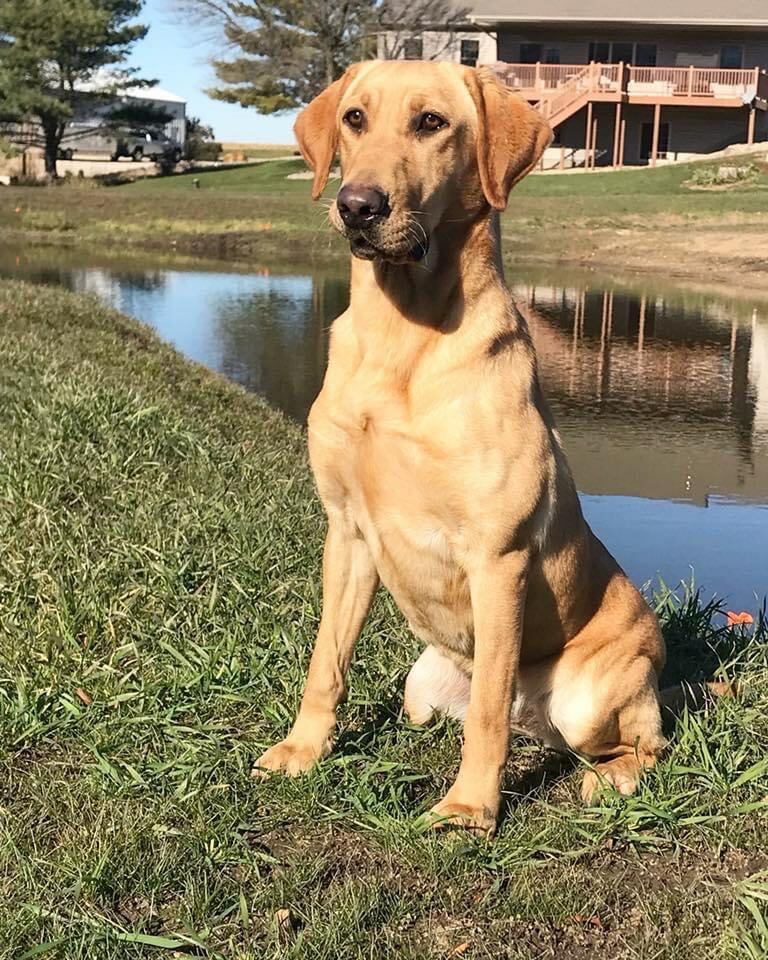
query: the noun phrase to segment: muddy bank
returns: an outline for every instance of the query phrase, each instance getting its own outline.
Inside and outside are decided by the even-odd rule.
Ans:
[[[524,262],[553,267],[584,267],[608,274],[641,275],[648,274],[662,276],[666,281],[702,284],[735,290],[768,291],[768,224],[765,231],[698,227],[679,234],[664,230],[641,230],[624,228],[577,233],[566,229],[554,238],[550,229],[503,231],[503,256],[507,268]],[[294,267],[300,263],[314,268],[343,265],[349,254],[343,241],[321,226],[316,231],[253,231],[111,235],[95,236],[74,231],[63,234],[38,231],[9,231],[3,239],[5,245],[18,244],[20,250],[31,247],[52,246],[56,248],[108,252],[111,257],[145,255],[150,251],[166,260],[182,257],[224,262],[247,269],[258,269],[264,265]]]

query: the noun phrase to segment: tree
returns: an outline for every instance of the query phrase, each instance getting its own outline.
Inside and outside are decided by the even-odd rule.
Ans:
[[[59,147],[67,125],[79,103],[87,101],[106,106],[128,87],[146,85],[152,81],[138,80],[133,70],[117,67],[124,63],[133,44],[146,35],[148,27],[131,22],[140,12],[143,0],[0,0],[0,115],[20,121],[35,120],[39,125],[41,142],[44,147],[46,173],[55,178]],[[138,107],[129,107],[135,116]]]
[[[436,25],[449,36],[464,18],[465,12],[448,0],[318,0],[178,0],[178,5],[221,33],[233,56],[212,60],[220,85],[206,92],[212,97],[270,114],[304,105],[355,61],[376,56],[379,34],[395,38],[415,34]],[[398,56],[399,49],[391,44],[384,56]]]
[[[195,140],[201,142],[207,142],[215,139],[215,134],[212,126],[203,122],[199,117],[193,116],[187,118],[186,128],[187,142]]]
[[[215,135],[212,126],[204,123],[200,118],[193,116],[187,119],[186,127],[185,156],[189,159],[217,159],[221,150],[221,144],[214,143]]]

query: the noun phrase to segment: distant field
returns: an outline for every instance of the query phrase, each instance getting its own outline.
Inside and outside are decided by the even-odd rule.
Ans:
[[[258,159],[265,158],[287,156],[293,155],[298,149],[295,143],[286,145],[284,144],[266,144],[235,142],[222,142],[222,148],[224,152],[243,152],[250,158]]]

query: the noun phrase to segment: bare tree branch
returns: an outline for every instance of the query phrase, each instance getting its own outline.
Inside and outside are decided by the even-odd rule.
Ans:
[[[456,30],[466,26],[466,9],[449,0],[302,0],[174,0],[178,10],[217,38],[222,53],[211,60],[219,83],[207,93],[215,98],[256,108],[260,113],[274,113],[304,105],[344,71],[351,63],[376,56],[379,43],[386,58],[401,57],[405,40],[426,31],[440,31],[430,35],[439,39],[429,56],[439,58],[453,41]]]

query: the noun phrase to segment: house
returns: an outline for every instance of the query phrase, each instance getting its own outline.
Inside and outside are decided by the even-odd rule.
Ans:
[[[110,77],[106,73],[96,77],[91,83],[78,85],[76,91],[84,95],[74,100],[72,118],[67,124],[61,144],[61,156],[69,160],[74,154],[111,154],[114,148],[116,133],[109,123],[109,116],[114,110],[134,107],[162,117],[163,124],[150,124],[148,120],[142,121],[141,126],[161,127],[170,141],[181,148],[186,140],[186,103],[183,98],[157,86],[127,88],[111,95],[91,96],[109,87]],[[19,146],[40,145],[42,138],[42,131],[38,120],[28,120],[20,123],[12,122],[0,125],[1,132]]]
[[[75,103],[74,114],[67,128],[62,145],[65,149],[77,150],[81,153],[108,147],[115,134],[105,128],[110,113],[117,109],[134,107],[162,115],[165,122],[160,125],[171,142],[180,146],[184,144],[186,136],[186,101],[181,97],[157,86],[128,88],[108,98],[96,99],[85,97]],[[95,82],[92,86],[82,85],[78,89],[85,93],[91,92],[91,86],[98,91],[99,85]],[[143,125],[154,125],[145,120]]]
[[[637,8],[620,8],[603,0],[470,0],[463,23],[448,33],[439,29],[403,40],[399,55],[406,58],[428,58],[452,59],[471,65],[491,65],[505,83],[517,91],[547,117],[555,133],[554,147],[547,152],[549,166],[642,164],[693,158],[736,144],[768,140],[768,4],[763,0],[734,0],[725,8],[714,0],[647,0]]]

